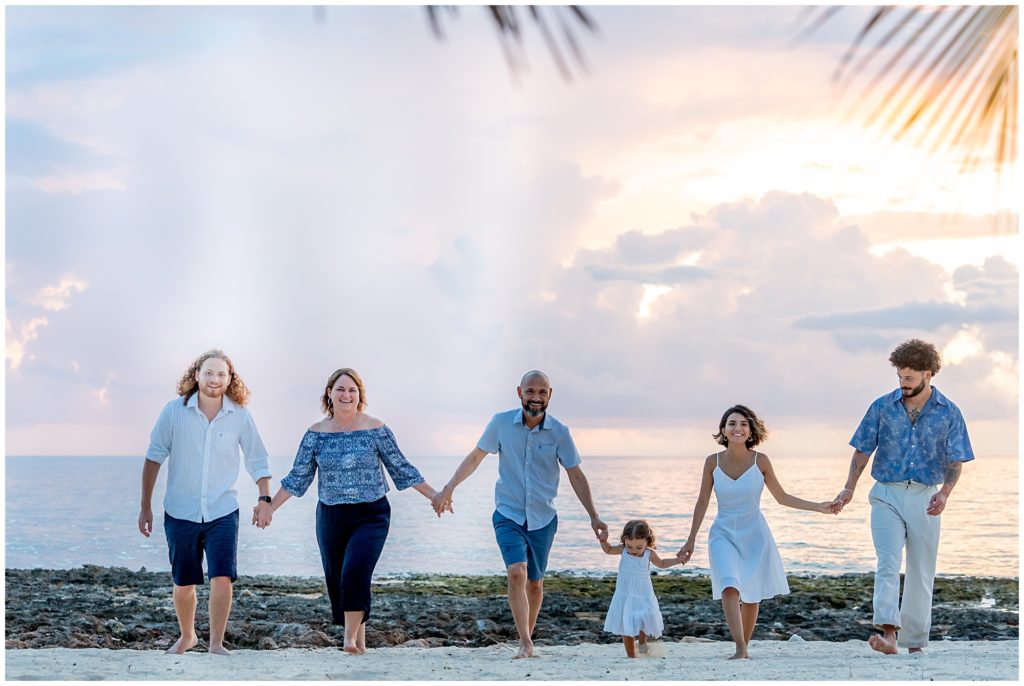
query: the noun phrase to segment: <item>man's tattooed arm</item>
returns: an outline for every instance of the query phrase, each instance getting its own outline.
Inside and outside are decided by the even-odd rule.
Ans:
[[[952,462],[947,465],[943,484],[941,491],[944,495],[948,497],[961,476],[962,462]]]

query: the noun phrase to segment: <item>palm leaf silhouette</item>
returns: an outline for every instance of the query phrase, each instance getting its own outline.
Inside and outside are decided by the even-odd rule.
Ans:
[[[526,13],[542,36],[563,79],[572,81],[572,68],[562,53],[568,52],[576,68],[586,74],[587,66],[577,35],[581,27],[592,33],[596,33],[597,25],[580,6],[531,6],[487,6],[486,10],[498,32],[500,44],[514,78],[527,68],[523,43],[523,37],[526,24],[520,21],[520,12]],[[442,24],[442,11],[453,17],[457,15],[460,8],[456,6],[426,6],[428,21],[436,39],[445,40]]]
[[[867,128],[892,135],[896,139],[910,138],[938,156],[957,155],[962,173],[970,171],[989,158],[999,171],[1017,160],[1018,34],[1018,6],[883,7],[874,10],[838,64],[833,78],[848,101],[848,116],[862,119]],[[800,39],[818,29],[839,10],[834,6],[811,13]],[[881,61],[876,71],[868,77],[863,72]],[[859,82],[856,95],[850,95]]]

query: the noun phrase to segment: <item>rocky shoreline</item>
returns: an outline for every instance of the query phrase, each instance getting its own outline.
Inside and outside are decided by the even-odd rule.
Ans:
[[[75,648],[148,649],[168,647],[177,636],[169,573],[91,566],[68,570],[6,570],[6,648],[11,649],[63,647]],[[516,638],[506,600],[504,577],[451,575],[378,579],[374,584],[373,614],[366,630],[368,648],[404,645],[480,647]],[[292,647],[330,647],[342,645],[341,627],[332,626],[322,578],[244,575],[237,580],[226,642],[229,648],[269,650]],[[866,573],[829,576],[789,576],[791,594],[762,603],[754,640],[785,640],[796,634],[808,641],[864,640],[870,635],[872,576]],[[1018,640],[1018,578],[940,577],[936,579],[931,640]],[[602,632],[603,621],[616,579],[549,574],[545,582],[545,601],[534,640],[539,646],[618,642],[619,638]],[[665,640],[729,640],[719,601],[712,601],[709,577],[669,572],[656,573],[654,581],[665,622]],[[208,587],[199,587],[198,627],[201,650],[208,635],[206,608]]]

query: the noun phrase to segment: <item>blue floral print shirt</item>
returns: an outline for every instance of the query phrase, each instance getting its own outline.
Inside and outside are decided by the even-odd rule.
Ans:
[[[398,491],[424,482],[423,476],[403,455],[390,428],[383,427],[347,432],[320,432],[308,430],[302,438],[292,469],[281,481],[281,486],[294,496],[302,496],[311,484],[315,474],[319,471],[318,488],[319,501],[327,505],[373,502],[381,498],[390,490],[383,475],[386,467]]]
[[[965,462],[973,460],[974,456],[965,423],[959,408],[933,386],[931,395],[915,423],[911,423],[902,401],[902,391],[898,389],[875,400],[870,407],[850,441],[850,445],[859,451],[869,455],[875,451],[871,474],[877,482],[915,481],[929,486],[944,483],[947,465],[952,462]]]

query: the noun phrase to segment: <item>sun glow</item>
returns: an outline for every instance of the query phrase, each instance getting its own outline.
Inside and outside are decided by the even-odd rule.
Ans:
[[[644,293],[638,307],[636,318],[642,320],[649,320],[651,316],[650,308],[657,299],[670,292],[672,288],[668,286],[660,285],[644,284]]]

